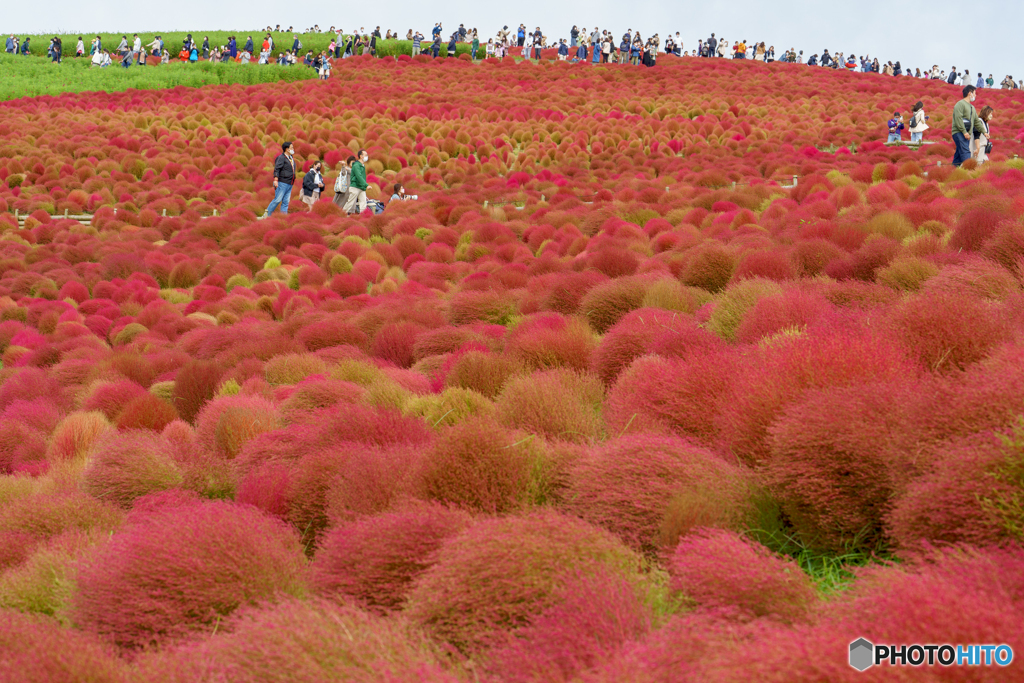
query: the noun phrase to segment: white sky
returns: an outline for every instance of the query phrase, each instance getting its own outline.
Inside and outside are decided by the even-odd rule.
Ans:
[[[1005,0],[933,0],[901,2],[897,0],[746,0],[690,2],[655,0],[564,2],[520,0],[504,3],[458,0],[430,3],[401,1],[392,3],[340,2],[334,10],[316,3],[283,3],[266,0],[174,0],[166,2],[130,2],[50,0],[43,7],[23,2],[8,2],[0,15],[2,33],[82,33],[104,31],[151,33],[155,31],[254,30],[277,23],[302,29],[317,23],[323,30],[334,24],[343,28],[379,26],[404,33],[411,27],[427,33],[438,20],[450,34],[461,22],[490,38],[504,23],[513,28],[524,22],[530,30],[539,25],[549,38],[567,37],[572,24],[590,29],[596,24],[620,36],[629,27],[645,35],[680,31],[686,50],[714,31],[719,38],[764,41],[779,51],[792,46],[808,55],[823,51],[876,55],[882,62],[899,59],[904,67],[923,68],[936,64],[948,72],[951,66],[994,75],[997,84],[1007,73],[1024,79],[1024,48],[1019,39],[1024,16],[1024,2]]]

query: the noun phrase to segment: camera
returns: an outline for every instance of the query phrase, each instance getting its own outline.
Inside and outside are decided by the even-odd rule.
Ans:
[[[412,195],[408,197],[413,200],[417,200],[418,199],[418,195]]]

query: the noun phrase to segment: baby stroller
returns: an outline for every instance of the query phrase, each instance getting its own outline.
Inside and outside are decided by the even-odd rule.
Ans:
[[[367,207],[370,208],[374,215],[381,214],[385,208],[385,204],[379,201],[375,200],[367,200]]]

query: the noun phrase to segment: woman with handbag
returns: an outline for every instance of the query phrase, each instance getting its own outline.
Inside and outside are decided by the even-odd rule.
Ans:
[[[350,170],[351,164],[357,159],[351,155],[347,160],[343,161],[339,169],[339,174],[335,182],[333,203],[340,208],[344,209],[345,204],[350,186]]]
[[[926,122],[928,118],[925,113],[923,107],[923,102],[919,101],[913,106],[912,115],[909,125],[909,129],[911,133],[911,143],[919,143],[923,141],[923,134],[929,127]]]
[[[989,125],[994,114],[994,109],[990,106],[985,106],[979,114],[979,120],[982,127],[976,127],[974,131],[974,138],[971,142],[971,154],[979,166],[988,160],[987,154],[991,153],[992,147],[990,140],[990,134]]]

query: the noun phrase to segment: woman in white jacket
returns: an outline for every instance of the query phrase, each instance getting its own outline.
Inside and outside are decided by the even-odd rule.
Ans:
[[[979,119],[983,127],[981,131],[975,130],[976,137],[971,141],[971,154],[980,166],[987,161],[986,147],[989,142],[990,131],[989,130],[989,124],[993,117],[994,111],[991,106],[985,106],[979,114]]]
[[[923,132],[929,128],[926,122],[928,118],[925,113],[923,107],[923,102],[919,101],[913,107],[912,112],[913,112],[908,126],[911,133],[911,143],[919,143],[923,141]]]

